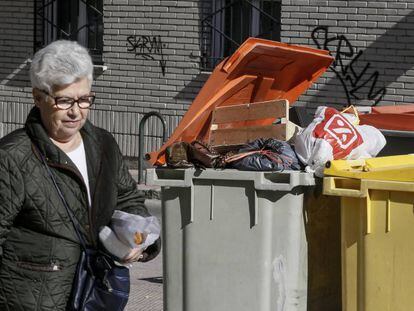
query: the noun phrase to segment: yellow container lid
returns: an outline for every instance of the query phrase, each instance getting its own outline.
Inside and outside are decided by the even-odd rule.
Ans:
[[[375,180],[391,181],[410,182],[414,182],[414,154],[409,154],[407,155],[403,155],[382,157],[357,160],[336,160],[328,162],[324,171],[325,176],[334,176],[358,179]]]

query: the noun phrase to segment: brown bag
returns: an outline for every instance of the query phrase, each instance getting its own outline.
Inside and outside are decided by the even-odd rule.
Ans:
[[[205,168],[224,168],[225,164],[223,156],[211,149],[206,145],[199,141],[193,141],[189,150],[190,153],[189,156],[190,161],[198,167]]]
[[[189,168],[195,166],[189,161],[188,156],[188,151],[190,147],[190,145],[186,142],[177,142],[172,145],[166,148],[166,163],[168,167],[175,168]]]
[[[191,144],[186,142],[177,142],[170,146],[166,150],[166,162],[168,167],[175,168],[187,168],[191,167],[204,168],[224,168],[225,164],[223,156],[216,152],[210,149],[208,146],[201,142],[197,141],[193,141]]]

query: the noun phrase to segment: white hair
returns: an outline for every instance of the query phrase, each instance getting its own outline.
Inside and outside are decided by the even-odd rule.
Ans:
[[[87,49],[83,47],[74,41],[63,40],[59,40],[53,42],[35,53],[30,68],[30,76],[32,87],[49,92],[51,92],[53,86],[59,86],[72,83],[82,78],[87,78],[91,86],[93,77],[93,63]]]

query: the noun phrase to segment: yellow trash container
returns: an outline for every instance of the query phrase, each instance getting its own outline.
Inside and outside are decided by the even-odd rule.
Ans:
[[[377,158],[361,161],[332,161],[330,167],[325,170],[324,186],[324,194],[341,197],[341,249],[342,283],[342,311],[405,311],[414,309],[414,194],[414,155]]]

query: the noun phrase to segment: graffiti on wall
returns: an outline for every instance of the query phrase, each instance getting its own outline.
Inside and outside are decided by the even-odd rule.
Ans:
[[[373,106],[377,105],[379,101],[383,98],[386,93],[385,87],[380,88],[377,85],[379,74],[378,70],[373,72],[370,62],[365,62],[365,66],[361,58],[363,51],[357,51],[344,35],[333,35],[329,34],[329,29],[325,26],[317,26],[312,32],[312,38],[319,49],[328,50],[335,58],[330,67],[340,81],[345,91],[347,97],[348,105],[355,105],[355,101],[368,99],[373,101]]]
[[[158,61],[163,75],[165,75],[166,63],[164,58],[163,49],[166,45],[162,41],[160,36],[150,36],[140,35],[142,36],[131,35],[126,39],[129,45],[127,49],[130,52],[134,52],[136,56],[141,58],[145,60],[149,60]]]

